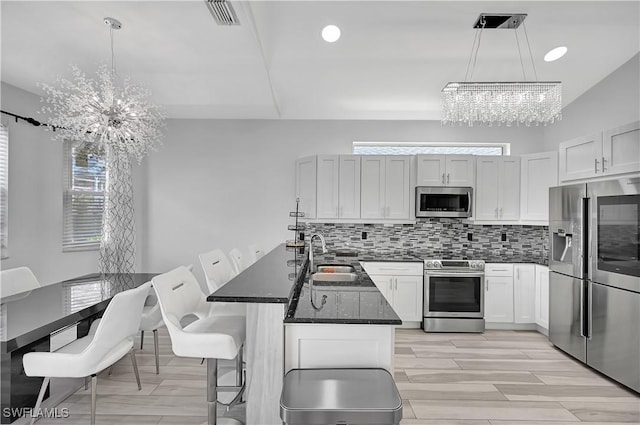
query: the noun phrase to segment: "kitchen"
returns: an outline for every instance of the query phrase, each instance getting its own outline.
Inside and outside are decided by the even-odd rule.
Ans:
[[[386,112],[394,103],[380,84],[358,100],[364,107],[349,115],[316,111],[303,116],[298,114],[304,101],[296,97],[280,99],[281,119],[272,112],[263,113],[260,104],[242,120],[229,109],[200,115],[174,114],[167,121],[163,145],[134,169],[138,270],[165,271],[182,264],[195,263],[197,254],[217,246],[227,250],[257,241],[266,251],[291,237],[289,211],[295,207],[294,161],[314,155],[352,155],[354,141],[510,143],[510,155],[519,156],[558,151],[560,143],[634,122],[638,119],[638,46],[629,35],[638,33],[637,14],[624,12],[633,2],[615,3],[615,23],[604,23],[595,11],[592,26],[610,29],[613,37],[620,37],[610,53],[588,34],[575,30],[597,55],[612,56],[607,69],[599,70],[562,110],[563,120],[547,126],[486,127],[481,125],[442,127],[438,111],[427,120],[417,113]],[[50,133],[3,115],[3,123],[8,125],[10,133],[9,259],[2,260],[2,269],[28,264],[45,284],[96,271],[98,261],[97,251],[61,252],[60,228],[63,220],[60,191],[63,159],[60,145],[50,140]],[[33,13],[45,20],[53,6],[40,5],[39,10],[18,10],[12,16],[11,2],[3,2],[3,66],[2,109],[46,122],[46,116],[37,115],[41,106],[36,84],[44,76],[17,78],[16,64],[23,60],[34,67],[42,63],[38,53],[26,59],[4,44],[12,39],[15,44],[25,34],[6,21],[15,16],[26,27]],[[392,249],[414,248],[417,241],[394,236],[392,230],[405,225],[418,235],[443,234],[443,238],[463,243],[472,232],[472,244],[482,244],[481,232],[485,227],[468,222],[434,221],[430,229],[429,220],[386,227],[367,223],[332,225],[317,223],[318,228],[329,240],[329,248],[337,248],[335,227],[350,233],[350,245],[356,248],[385,243]],[[341,45],[318,44],[319,48],[303,56],[292,38],[284,38],[281,50],[298,52],[299,58],[275,63],[272,72],[287,66],[298,70],[306,58],[318,70],[310,74],[329,84],[320,74],[331,71],[327,48]],[[528,11],[530,39],[538,55],[548,46],[535,46],[543,35],[534,32],[536,14],[568,13],[572,7],[587,7],[581,3],[548,10],[552,6],[515,2],[505,5],[487,5],[492,10]],[[115,11],[100,10],[98,19],[113,14],[128,24],[118,35],[116,49],[124,75],[139,51],[124,35],[139,25],[125,21],[133,11],[120,4]],[[462,78],[473,34],[471,23],[484,8],[482,4],[458,4],[460,10],[468,9],[468,17],[460,17],[466,31],[459,41],[459,61],[444,78]],[[513,224],[500,223],[490,228],[492,248],[522,251],[521,226],[519,216]],[[99,19],[95,26],[95,62],[109,57],[104,30]],[[544,249],[544,224],[526,229],[538,240],[530,250]],[[50,60],[60,62],[51,74],[64,73],[68,65],[81,59],[67,56]],[[503,49],[517,75],[519,65],[513,44]],[[489,63],[479,63],[479,77],[492,78]],[[560,78],[568,88],[580,76],[575,71]],[[557,79],[555,71],[537,66],[543,79]],[[382,71],[397,71],[401,58],[392,66],[379,59]],[[29,29],[40,36],[33,46],[48,42],[42,29]],[[216,35],[224,29],[215,26],[205,10],[200,19],[207,19]],[[407,41],[413,34],[399,34],[396,45]],[[349,41],[348,28],[343,29],[342,46]],[[320,97],[317,89],[306,94],[308,98]],[[195,267],[193,272],[203,282],[202,271]],[[271,98],[263,86],[260,99]],[[275,9],[280,19],[288,17],[281,9]],[[141,74],[135,78],[143,82],[152,78]],[[427,12],[428,1],[424,6],[413,15]],[[296,27],[287,21],[281,25],[284,29]],[[594,61],[581,58],[583,68]],[[631,22],[620,26],[620,15]],[[316,23],[309,21],[303,27],[316,28]],[[437,94],[446,81],[437,81]],[[563,40],[551,40],[546,44],[562,44]],[[165,29],[167,35],[157,37],[178,37]],[[266,5],[252,5],[262,12]],[[368,239],[362,240],[362,231],[368,232]],[[407,11],[398,11],[400,21]],[[243,93],[258,93],[245,87]],[[198,97],[193,91],[183,94]],[[366,107],[375,108],[368,115]],[[247,30],[242,26],[231,31]]]

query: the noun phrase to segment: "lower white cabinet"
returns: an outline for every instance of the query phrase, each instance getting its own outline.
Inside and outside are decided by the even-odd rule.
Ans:
[[[485,275],[485,321],[489,323],[510,323],[514,322],[513,276],[489,276]],[[507,265],[512,269],[512,265]]]
[[[535,323],[535,264],[514,264],[514,319],[515,323]]]
[[[540,265],[535,265],[535,323],[544,329],[548,329],[549,325],[549,271],[548,267]]]
[[[421,322],[423,317],[422,306],[423,308],[423,263],[379,262],[367,262],[361,264],[369,276],[403,322]]]

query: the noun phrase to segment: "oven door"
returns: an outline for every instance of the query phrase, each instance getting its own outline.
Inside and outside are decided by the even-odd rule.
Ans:
[[[426,271],[425,276],[424,305],[424,317],[484,318],[484,274],[476,272],[458,272]]]
[[[640,292],[640,177],[635,177],[587,184],[591,204],[590,253],[589,251],[591,280],[631,291]]]

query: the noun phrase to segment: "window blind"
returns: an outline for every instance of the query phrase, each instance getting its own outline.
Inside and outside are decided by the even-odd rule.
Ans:
[[[8,258],[8,128],[4,125],[0,124],[0,258]]]
[[[64,145],[65,172],[63,200],[63,251],[70,251],[98,249],[100,245],[106,175],[106,162],[102,156],[90,151],[86,146],[78,142],[66,141]]]

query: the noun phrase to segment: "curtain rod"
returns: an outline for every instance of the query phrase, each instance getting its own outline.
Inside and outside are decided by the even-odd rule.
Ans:
[[[2,114],[8,115],[14,118],[17,123],[19,121],[17,120],[22,120],[36,127],[43,126],[51,128],[52,128],[54,132],[59,127],[47,123],[43,123],[33,118],[21,116],[4,110],[0,110]]]

